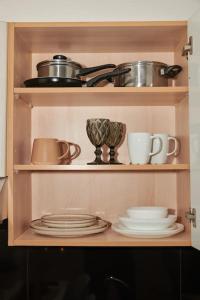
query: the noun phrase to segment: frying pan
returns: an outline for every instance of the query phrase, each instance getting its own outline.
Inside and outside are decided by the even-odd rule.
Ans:
[[[127,69],[121,70],[114,70],[114,71],[102,74],[95,77],[86,82],[86,81],[78,79],[67,78],[59,77],[40,77],[29,79],[23,82],[26,87],[81,87],[85,85],[88,87],[94,87],[99,83],[104,80],[109,80],[113,77],[119,76],[123,74],[127,73],[132,69],[128,68]]]

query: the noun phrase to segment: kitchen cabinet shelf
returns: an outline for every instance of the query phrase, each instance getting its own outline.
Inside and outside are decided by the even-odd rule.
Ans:
[[[189,176],[190,172],[189,141],[188,60],[182,54],[182,50],[187,42],[187,22],[183,21],[167,22],[111,22],[37,23],[10,23],[8,31],[8,117],[7,143],[8,195],[9,245],[18,246],[155,246],[191,246],[191,226],[185,215],[191,205]],[[113,223],[130,206],[164,206],[177,213],[178,217],[185,227],[185,232],[166,239],[135,239],[127,238],[110,230],[102,234],[80,238],[52,238],[34,234],[29,228],[30,222],[44,214],[67,210],[80,209],[80,212],[95,214]],[[103,82],[104,86],[91,88],[24,88],[22,83],[29,78],[37,77],[36,65],[42,61],[51,59],[54,54],[62,54],[87,67],[111,63],[118,65],[125,62],[142,60],[159,61],[171,65],[182,65],[183,71],[174,79],[170,79],[167,87],[113,87],[111,83]],[[127,132],[167,133],[178,138],[181,146],[178,157],[168,157],[167,164],[157,165],[130,165],[127,144]],[[86,120],[91,118],[105,118],[123,123],[126,130],[122,143],[117,151],[118,159],[126,165],[85,165],[94,158],[94,146],[90,143],[86,131]],[[69,165],[30,165],[33,140],[41,137],[65,140],[81,145],[80,155]],[[103,148],[103,160],[110,150]]]
[[[184,232],[177,235],[169,238],[159,239],[143,239],[129,238],[118,234],[114,232],[110,229],[103,233],[82,238],[55,238],[42,236],[34,234],[31,229],[27,229],[24,233],[14,240],[14,245],[21,246],[81,246],[91,246],[114,247],[119,246],[117,247],[125,246],[129,247],[142,246],[146,247],[153,246],[164,246],[168,247],[170,246],[174,247],[179,246],[191,246],[190,237],[188,233]]]
[[[29,164],[31,165],[16,165],[14,166],[14,170],[19,171],[98,171],[105,171],[112,172],[116,171],[123,172],[152,171],[180,171],[189,170],[189,165],[187,164],[169,164],[153,165],[149,164],[145,165],[33,165]]]
[[[177,86],[173,87],[143,87],[139,88],[129,87],[110,87],[80,88],[15,88],[14,91],[16,99],[20,99],[32,106],[135,106],[159,106],[174,105],[180,102],[188,93],[188,87],[184,86]]]

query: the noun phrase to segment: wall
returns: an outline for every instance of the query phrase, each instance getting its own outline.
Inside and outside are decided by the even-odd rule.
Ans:
[[[117,20],[122,21],[127,20],[173,20],[177,19],[182,20],[187,19],[198,9],[200,9],[200,0],[150,0],[152,1],[144,0],[77,0],[73,1],[67,0],[12,0],[0,0],[0,20],[9,21],[107,21],[112,21]]]

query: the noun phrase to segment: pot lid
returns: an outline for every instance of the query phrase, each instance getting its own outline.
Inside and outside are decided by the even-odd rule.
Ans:
[[[69,64],[77,66],[78,68],[82,68],[82,66],[78,63],[71,60],[71,58],[58,54],[60,55],[57,55],[53,56],[53,59],[47,60],[42,61],[38,63],[36,67],[37,67],[37,70],[42,67],[46,66],[55,65],[69,65]]]
[[[156,61],[134,61],[132,62],[123,63],[117,66],[120,67],[129,67],[137,65],[160,65],[162,67],[167,67],[168,65],[164,63]]]

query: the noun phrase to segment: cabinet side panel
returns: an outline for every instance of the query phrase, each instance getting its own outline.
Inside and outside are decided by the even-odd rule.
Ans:
[[[3,185],[0,193],[0,221],[1,221],[8,218],[8,183],[7,179],[0,179],[0,185]]]
[[[178,45],[175,50],[174,55],[174,64],[179,65],[184,69],[178,75],[176,78],[175,82],[174,80],[176,86],[188,86],[188,62],[185,56],[182,56],[183,47],[186,45],[187,41],[187,32],[188,31],[184,30],[180,39],[180,41]]]
[[[13,129],[14,135],[13,140],[14,164],[21,163],[29,163],[30,161],[31,147],[31,108],[24,102],[19,98],[17,96],[14,100],[14,131]]]
[[[180,143],[180,147],[178,155],[176,159],[178,164],[179,163],[188,163],[189,161],[189,124],[188,126],[189,119],[188,100],[187,96],[186,98],[182,99],[181,102],[176,105],[175,110],[175,133]]]
[[[31,173],[29,172],[19,172],[18,174],[14,174],[13,187],[13,238],[15,239],[21,235],[27,228],[28,230],[29,223],[31,219]]]
[[[189,237],[190,240],[191,238],[191,228],[190,224],[186,218],[185,215],[188,210],[189,210],[190,204],[190,178],[188,170],[177,174],[177,200],[178,216],[180,216],[180,222],[185,225],[185,230]]]
[[[7,96],[8,94],[7,101],[7,163],[8,185],[8,213],[9,229],[8,236],[9,240],[9,244],[12,245],[13,243],[13,208],[13,113],[14,109],[13,102],[14,77],[14,24],[10,23],[8,27],[8,89]]]
[[[6,172],[6,107],[7,89],[6,91],[7,85],[7,33],[7,23],[1,22],[0,23],[0,66],[1,70],[0,75],[0,124],[0,177],[4,177],[7,175]]]
[[[176,136],[180,142],[180,152],[177,158],[177,163],[189,163],[189,126],[188,124],[189,120],[188,101],[187,97],[176,105]],[[186,231],[190,236],[190,223],[186,220],[185,215],[189,208],[190,204],[190,184],[189,171],[185,171],[183,172],[177,173],[177,201],[178,213],[181,217],[181,221],[185,226]]]
[[[18,174],[14,173],[13,184],[13,205],[14,239],[15,239],[26,230],[28,225],[31,218],[31,172],[19,172]],[[29,162],[31,150],[31,108],[19,98],[14,98],[14,126],[13,149],[14,163],[25,163]]]
[[[20,87],[23,86],[23,82],[27,79],[31,78],[31,70],[32,58],[30,50],[29,51],[25,42],[24,44],[24,42],[20,35],[15,32],[15,37],[14,50],[15,48],[14,57],[14,84],[15,88],[16,86]]]
[[[8,208],[9,230],[9,245],[14,245],[14,239],[18,237],[25,230],[24,223],[27,226],[31,213],[31,184],[30,174],[23,173],[15,174],[13,168],[14,162],[19,161],[20,157],[26,158],[26,152],[30,157],[31,118],[31,112],[30,107],[16,98],[14,99],[13,91],[14,87],[14,72],[16,71],[15,77],[19,79],[17,72],[16,64],[19,65],[18,69],[23,67],[23,63],[21,66],[16,55],[20,53],[15,48],[16,37],[14,33],[14,24],[10,23],[9,25],[8,44],[8,89],[7,122],[7,160],[8,182]]]

